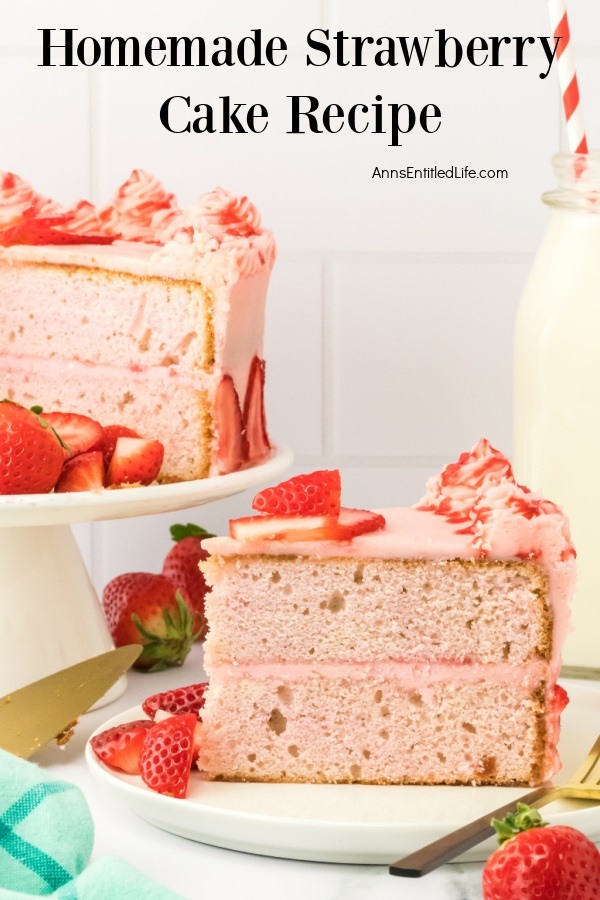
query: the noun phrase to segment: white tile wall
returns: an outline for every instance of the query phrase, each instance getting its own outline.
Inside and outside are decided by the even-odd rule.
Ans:
[[[344,29],[351,34],[428,34],[441,27],[458,36],[548,34],[544,3],[429,0],[427,4],[406,0],[310,0],[298,4],[269,0],[222,0],[218,4],[188,0],[106,0],[101,4],[62,0],[21,0],[4,13],[0,45],[0,168],[13,168],[44,191],[66,201],[84,194],[102,200],[137,165],[153,170],[185,202],[217,183],[252,195],[278,236],[281,255],[271,285],[266,336],[269,420],[272,433],[296,449],[295,471],[335,464],[343,468],[345,503],[362,507],[414,502],[421,495],[426,477],[484,433],[506,449],[511,445],[511,336],[520,289],[546,221],[539,194],[553,182],[549,159],[560,143],[561,107],[554,71],[546,81],[539,80],[540,54],[527,69],[515,69],[507,55],[503,69],[305,68],[304,36],[310,28]],[[76,27],[80,35],[227,34],[236,37],[257,26],[288,39],[291,57],[283,69],[39,69],[41,27]],[[250,496],[244,495],[186,513],[77,527],[77,536],[98,587],[120,571],[159,568],[169,546],[168,525],[178,518],[198,521],[216,532],[226,529],[228,517],[248,511]],[[394,149],[379,135],[287,135],[287,93],[315,94],[325,103],[371,102],[377,92],[388,102],[439,103],[444,123],[436,136],[413,133]],[[163,99],[174,93],[190,94],[198,103],[229,93],[238,101],[267,103],[271,124],[262,137],[170,135],[158,123],[158,109]],[[600,5],[586,0],[569,0],[571,28],[578,49],[580,83],[592,145],[600,140],[600,105],[595,88],[600,74]],[[374,181],[370,176],[375,165],[392,169],[408,164],[508,168],[508,181]]]

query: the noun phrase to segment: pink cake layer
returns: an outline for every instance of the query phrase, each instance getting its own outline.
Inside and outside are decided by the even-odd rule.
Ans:
[[[165,459],[161,473],[162,480],[187,480],[215,474],[214,450],[217,430],[213,421],[215,395],[223,375],[231,375],[243,406],[252,358],[262,355],[265,300],[269,277],[268,268],[240,278],[233,285],[216,287],[220,302],[204,286],[193,282],[107,271],[91,266],[58,266],[61,248],[33,248],[10,248],[33,251],[30,255],[52,257],[52,264],[3,263],[0,257],[0,394],[27,406],[38,404],[48,410],[74,411],[91,416],[104,424],[123,424],[146,436],[158,439],[165,445]],[[90,262],[79,247],[79,260]],[[74,253],[69,248],[64,252],[69,259]],[[94,250],[94,261],[104,258]]]
[[[473,534],[459,533],[461,528],[442,516],[416,508],[393,508],[381,510],[387,525],[382,529],[345,542],[333,541],[291,542],[279,540],[265,540],[240,543],[228,537],[219,537],[206,540],[202,544],[212,556],[243,559],[248,556],[266,555],[272,558],[274,564],[278,557],[306,557],[318,560],[341,558],[358,561],[368,559],[475,560],[481,558],[473,543]],[[572,554],[565,554],[564,517],[547,515],[529,519],[515,515],[509,510],[498,509],[489,535],[491,550],[488,558],[504,561],[535,560],[546,573],[548,580],[548,593],[546,601],[552,614],[553,626],[553,641],[552,662],[557,672],[560,664],[560,653],[569,625],[569,602],[575,582],[575,562]]]
[[[0,380],[2,394],[27,406],[39,404],[46,410],[78,411],[106,424],[119,423],[132,428],[138,433],[161,441],[165,447],[165,457],[161,473],[162,480],[175,480],[207,477],[211,462],[211,404],[209,391],[191,383],[189,378],[180,376],[174,367],[158,367],[145,371],[141,371],[55,360],[42,361],[0,356]]]
[[[552,616],[546,602],[547,576],[536,562],[510,561],[423,560],[315,558],[247,555],[237,557],[211,557],[202,567],[212,589],[205,602],[211,630],[205,653],[205,664],[210,668],[232,661],[239,665],[277,661],[365,661],[389,659],[495,663],[506,661],[518,665],[532,659],[550,659],[552,648]]]
[[[536,784],[556,772],[555,727],[552,699],[543,687],[513,678],[499,681],[493,667],[458,667],[471,675],[467,680],[454,668],[451,680],[412,680],[406,667],[395,663],[382,668],[353,666],[349,669],[309,667],[300,675],[295,667],[280,666],[280,674],[226,667],[214,669],[203,715],[202,748],[197,766],[211,779],[267,781],[458,784]]]

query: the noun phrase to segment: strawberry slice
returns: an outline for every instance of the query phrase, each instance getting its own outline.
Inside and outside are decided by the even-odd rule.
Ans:
[[[132,429],[122,425],[117,424],[107,426],[103,428],[104,434],[103,442],[101,448],[103,453],[105,466],[108,467],[113,456],[117,440],[120,437],[140,438],[140,435]]]
[[[324,470],[296,476],[274,487],[265,489],[257,494],[252,503],[253,508],[260,512],[276,515],[311,515],[338,516],[340,512],[341,482],[339,470]]]
[[[104,465],[101,451],[91,451],[86,453],[81,453],[67,460],[55,487],[55,492],[76,492],[98,490],[104,487]]]
[[[66,456],[71,456],[101,448],[104,438],[104,430],[98,422],[87,416],[75,413],[61,412],[44,413],[43,417],[54,429],[66,447]]]
[[[244,457],[244,443],[242,435],[243,423],[238,396],[231,376],[226,375],[221,378],[217,391],[215,402],[215,415],[217,431],[217,466],[219,474],[225,474],[238,470],[242,464]]]
[[[110,244],[115,240],[117,235],[79,234],[62,230],[60,227],[71,220],[72,214],[47,217],[25,218],[8,228],[0,230],[0,246],[9,246],[18,244],[25,245]]]
[[[243,420],[245,432],[245,443],[244,448],[246,461],[258,461],[266,457],[272,449],[267,432],[264,401],[265,365],[264,361],[255,356],[251,363],[244,403]]]
[[[164,458],[164,445],[158,441],[127,437],[118,437],[107,473],[107,485],[138,484],[149,485],[157,478]]]
[[[150,789],[162,794],[168,794],[177,798],[185,798],[190,775],[195,743],[194,735],[197,723],[196,714],[190,713],[171,717],[153,725],[145,734],[140,760],[140,773],[144,782]]]
[[[140,774],[140,768],[139,764],[142,747],[147,733],[152,728],[154,723],[148,720],[138,720],[116,726],[90,738],[90,744],[95,754],[103,763],[119,769],[129,774]]]
[[[342,508],[338,517],[332,516],[281,516],[261,515],[230,520],[230,534],[232,538],[242,542],[261,540],[307,541],[324,540],[344,541],[351,539],[359,535],[378,530],[386,526],[383,515],[365,510]]]
[[[199,713],[205,702],[204,696],[208,683],[204,682],[189,685],[153,695],[147,698],[142,705],[143,710],[150,718],[154,718],[158,710],[170,713],[173,715],[187,713]]]

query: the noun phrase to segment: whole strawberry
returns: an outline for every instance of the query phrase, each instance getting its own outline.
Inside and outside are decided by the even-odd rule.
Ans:
[[[205,596],[210,590],[200,569],[198,564],[207,558],[208,554],[201,546],[201,539],[209,537],[213,537],[208,532],[196,525],[190,523],[186,525],[173,525],[170,530],[172,538],[176,542],[167,555],[163,564],[162,573],[172,581],[176,587],[186,593],[196,614],[195,628],[200,639],[206,635],[207,626],[204,612]]]
[[[104,589],[102,603],[108,626],[117,647],[132,643],[143,643],[143,651],[134,664],[138,668],[154,671],[159,671],[171,666],[183,664],[197,635],[194,628],[195,617],[186,594],[177,590],[172,582],[164,576],[148,573],[127,573],[112,580]]]
[[[487,861],[483,873],[483,900],[505,900],[542,898],[546,900],[597,900],[600,896],[600,852],[591,841],[580,832],[568,826],[547,826],[537,810],[519,802],[516,813],[510,814],[502,821],[492,820],[501,847]]]
[[[38,413],[40,409],[29,410],[9,400],[2,400],[0,404],[0,494],[21,494],[48,493],[55,485],[61,472],[65,456],[63,448],[56,433]]]

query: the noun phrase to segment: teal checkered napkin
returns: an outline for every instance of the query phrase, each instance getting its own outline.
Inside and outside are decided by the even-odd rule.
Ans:
[[[94,834],[93,822],[83,794],[76,786],[67,782],[49,780],[38,767],[0,750],[0,900],[16,900],[50,894],[58,900],[110,900],[177,900],[178,896],[150,879],[119,858],[104,857],[87,868],[92,851]]]

